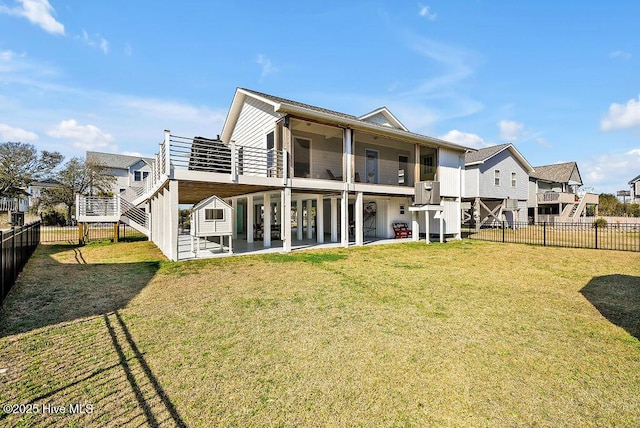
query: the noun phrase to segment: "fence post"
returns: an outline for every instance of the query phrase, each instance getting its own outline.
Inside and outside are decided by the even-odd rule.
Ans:
[[[505,241],[505,221],[502,221],[502,243],[506,242]]]
[[[16,242],[15,227],[12,227],[12,242],[11,253],[11,257],[12,263],[11,261],[12,269],[11,268],[12,275],[12,282],[16,281],[17,276],[16,269],[16,246]]]
[[[598,228],[599,230],[598,224],[595,224],[595,249],[598,249]]]
[[[546,246],[546,227],[547,221],[543,222],[543,246]]]
[[[5,284],[6,280],[5,267],[5,259],[4,232],[0,230],[0,268],[1,274],[0,293],[1,291],[0,298],[0,306],[3,301],[5,296]]]

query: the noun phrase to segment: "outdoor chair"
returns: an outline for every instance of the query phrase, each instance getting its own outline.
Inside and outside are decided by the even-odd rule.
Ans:
[[[407,223],[406,223],[396,222],[398,223],[393,223],[393,227],[395,236],[395,238],[399,239],[402,238],[407,238],[412,237],[412,230],[408,228],[408,227]]]

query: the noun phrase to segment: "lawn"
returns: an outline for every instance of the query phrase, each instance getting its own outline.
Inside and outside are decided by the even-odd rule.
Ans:
[[[638,253],[556,248],[465,241],[427,245],[416,243],[169,263],[150,242],[88,245],[82,248],[40,245],[0,312],[0,404],[26,404],[40,408],[37,415],[0,414],[0,425],[25,426],[357,426],[640,426],[640,268]],[[51,414],[56,405],[66,409],[66,414]]]

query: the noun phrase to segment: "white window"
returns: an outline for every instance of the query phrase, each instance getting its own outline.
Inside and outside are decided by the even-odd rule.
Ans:
[[[496,170],[498,169],[494,170],[494,182],[495,186],[500,186],[500,170]]]
[[[222,209],[205,209],[205,220],[223,220],[224,218],[224,210]]]
[[[511,174],[511,186],[513,187],[517,187],[517,181],[516,174],[517,173],[513,172]]]

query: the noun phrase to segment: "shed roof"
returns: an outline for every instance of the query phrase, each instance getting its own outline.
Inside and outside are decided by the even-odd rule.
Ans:
[[[232,209],[232,206],[216,195],[212,195],[200,201],[193,206],[192,210],[196,211],[194,210],[200,209],[204,207],[214,200],[217,200],[226,206],[227,208]]]
[[[581,185],[583,184],[581,178],[576,162],[567,162],[565,163],[561,163],[550,165],[538,166],[534,167],[535,171],[534,173],[530,174],[531,177],[539,180],[557,183],[567,183],[574,182]]]
[[[103,166],[111,168],[127,169],[132,165],[138,162],[143,161],[148,164],[153,163],[153,158],[126,155],[91,151],[87,151],[86,156],[87,161],[91,161]]]

